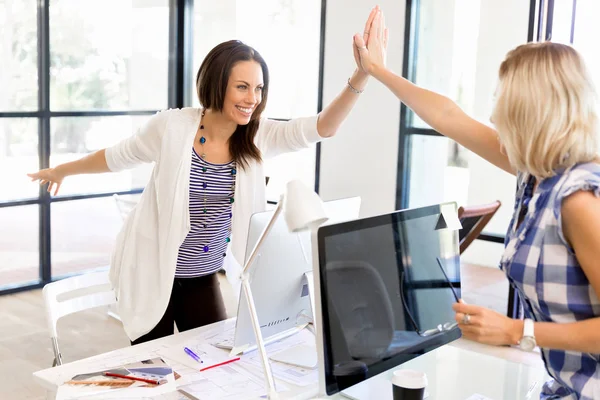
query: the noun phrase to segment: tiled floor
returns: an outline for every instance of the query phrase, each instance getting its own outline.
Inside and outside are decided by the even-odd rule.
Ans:
[[[0,399],[43,400],[45,394],[43,389],[33,382],[32,373],[51,366],[53,355],[45,320],[41,290],[0,297]],[[128,340],[119,322],[107,316],[105,310],[93,310],[63,318],[58,325],[61,348],[65,362],[80,359],[130,345]],[[506,309],[507,282],[501,271],[483,267],[464,266],[463,271],[463,295],[466,301],[473,304],[485,305],[504,313]],[[529,354],[505,347],[489,348],[470,341],[458,340],[454,345],[533,365],[540,365],[541,361],[537,354]],[[221,285],[226,303],[228,315],[235,315],[236,309],[230,286],[221,275]]]

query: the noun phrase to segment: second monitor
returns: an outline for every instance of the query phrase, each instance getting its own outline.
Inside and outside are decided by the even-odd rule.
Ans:
[[[249,270],[254,301],[263,336],[268,344],[273,339],[290,334],[313,319],[308,289],[303,278],[305,273],[312,272],[312,256],[310,232],[292,233],[288,231],[284,218],[280,215],[270,234],[266,239],[254,263]],[[215,344],[219,347],[232,349],[232,353],[238,354],[255,347],[256,342],[246,301],[239,301],[234,337]],[[361,202],[359,197],[349,198],[324,202],[325,212],[329,219],[326,224],[338,223],[358,218]],[[250,223],[246,251],[246,259],[248,258],[261,233],[271,218],[272,210],[253,214]]]

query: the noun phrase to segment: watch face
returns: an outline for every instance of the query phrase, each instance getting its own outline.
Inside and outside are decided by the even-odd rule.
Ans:
[[[534,338],[530,337],[523,337],[519,343],[519,347],[523,350],[527,351],[531,351],[536,347],[536,343]]]

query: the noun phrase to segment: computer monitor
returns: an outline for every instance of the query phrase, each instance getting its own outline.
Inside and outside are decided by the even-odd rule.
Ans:
[[[452,306],[460,297],[460,269],[457,208],[455,202],[407,210],[321,227],[313,236],[313,245],[318,248],[314,258],[316,297],[317,348],[319,353],[320,395],[330,395],[345,389],[460,337],[461,333],[455,321]],[[391,399],[391,383],[386,389]],[[350,389],[343,393],[353,397]]]
[[[251,286],[255,305],[263,336],[266,340],[305,324],[313,319],[307,286],[303,282],[303,277],[306,272],[312,272],[311,232],[290,233],[282,216],[280,216],[265,240],[253,264],[250,268]],[[236,353],[254,347],[256,342],[248,308],[246,301],[239,301],[237,317],[232,349]],[[329,219],[326,224],[342,222],[358,218],[360,207],[360,197],[348,198],[324,202],[325,212]],[[247,260],[261,233],[271,218],[273,211],[252,214],[250,223],[246,251]]]

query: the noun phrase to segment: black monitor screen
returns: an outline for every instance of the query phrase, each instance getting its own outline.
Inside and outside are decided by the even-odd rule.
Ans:
[[[409,210],[322,227],[318,232],[318,243],[323,323],[326,386],[328,395],[335,393],[460,337],[460,332],[454,319],[452,304],[460,298],[460,266],[456,203],[438,205]]]

